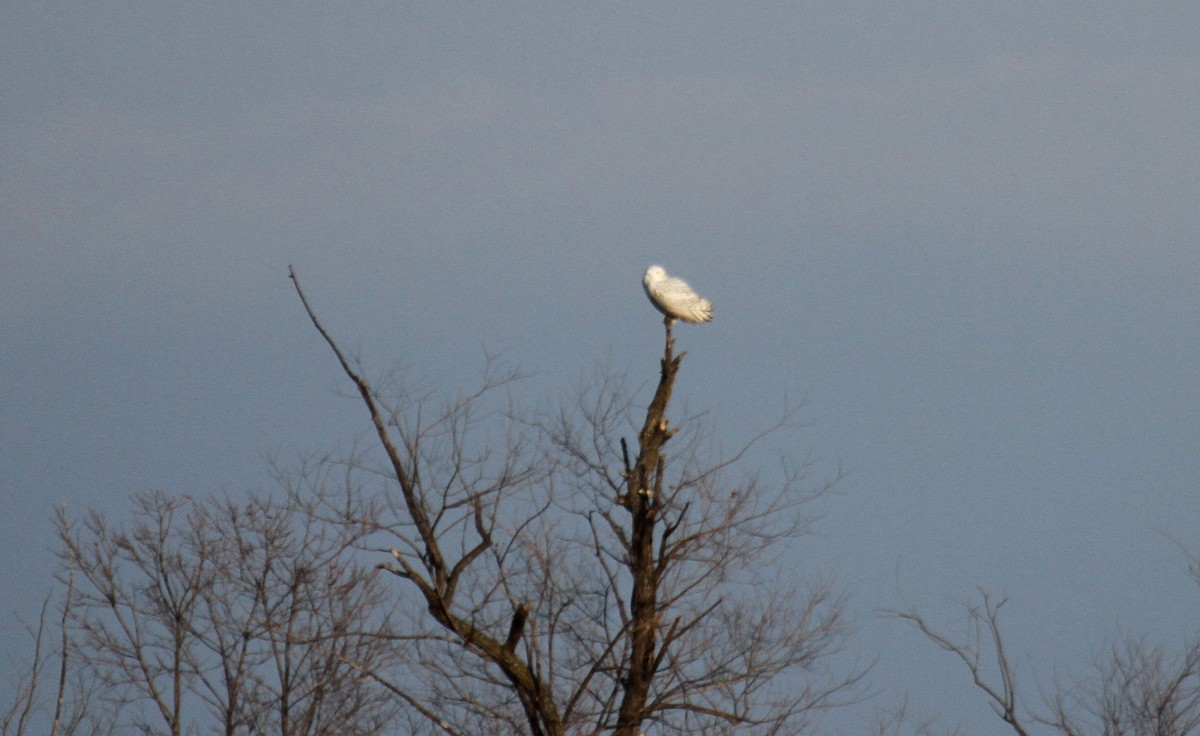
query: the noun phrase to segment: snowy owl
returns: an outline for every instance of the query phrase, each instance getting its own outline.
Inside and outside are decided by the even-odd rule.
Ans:
[[[709,301],[701,297],[683,280],[668,276],[664,269],[657,265],[652,265],[646,271],[643,280],[645,292],[655,307],[665,315],[665,321],[669,327],[676,318],[692,324],[712,321],[712,306]]]

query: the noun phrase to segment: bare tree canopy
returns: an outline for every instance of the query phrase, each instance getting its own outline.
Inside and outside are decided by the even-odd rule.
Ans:
[[[697,428],[672,426],[667,411],[683,356],[674,354],[669,328],[654,395],[640,421],[622,384],[606,374],[551,418],[519,417],[504,393],[518,377],[512,373],[489,373],[478,389],[441,404],[403,388],[383,392],[371,384],[322,325],[291,272],[307,314],[363,400],[381,450],[381,464],[364,458],[359,470],[380,482],[354,484],[322,498],[324,519],[364,535],[390,557],[380,566],[404,583],[411,606],[405,610],[411,642],[409,668],[396,674],[364,669],[426,719],[428,732],[459,734],[526,732],[532,736],[603,733],[631,736],[652,728],[657,733],[801,733],[845,697],[859,673],[832,675],[816,667],[839,646],[845,630],[842,602],[829,585],[804,586],[791,577],[771,574],[764,564],[780,546],[795,539],[807,526],[803,504],[824,489],[803,489],[803,467],[788,467],[778,485],[762,487],[754,476],[732,477],[740,452],[724,459],[707,457]],[[679,451],[669,460],[668,442]]]
[[[152,492],[136,496],[132,523],[118,528],[95,510],[78,523],[60,511],[58,523],[64,570],[75,582],[75,594],[66,607],[72,635],[69,647],[77,667],[103,689],[91,696],[92,705],[120,715],[122,722],[147,733],[189,734],[202,722],[225,734],[272,733],[293,735],[376,734],[390,716],[391,704],[377,689],[363,686],[357,669],[347,662],[384,666],[392,646],[374,634],[387,625],[383,592],[369,570],[353,560],[352,540],[340,529],[316,523],[303,509],[266,500],[204,502]]]
[[[828,490],[785,454],[776,469],[744,471],[761,440],[788,426],[789,415],[731,452],[715,451],[714,428],[697,418],[671,419],[671,402],[685,354],[676,352],[670,315],[650,401],[643,410],[623,376],[601,368],[553,410],[529,410],[516,399],[522,374],[489,363],[478,386],[449,396],[417,389],[394,377],[376,386],[323,326],[293,271],[288,271],[302,306],[366,409],[372,440],[342,456],[321,456],[275,472],[282,493],[239,500],[138,493],[124,522],[93,510],[77,518],[58,510],[59,584],[28,631],[33,655],[0,715],[0,736],[137,733],[314,736],[367,734],[584,736],[602,734],[800,734],[817,732],[829,710],[862,699],[863,669],[835,658],[849,631],[843,599],[827,580],[808,580],[776,564],[811,523],[808,503]],[[1069,685],[1042,683],[1033,704],[1000,623],[1006,598],[985,593],[964,604],[966,632],[955,636],[914,608],[890,612],[962,664],[983,701],[1015,736],[1044,732],[1073,736],[1194,736],[1200,732],[1200,637],[1170,649],[1142,636],[1126,636],[1097,656],[1094,673]],[[904,703],[881,711],[870,730],[882,736],[943,733]],[[1190,573],[1200,584],[1200,561],[1192,557]]]
[[[61,579],[69,592],[62,604],[62,671],[72,676],[58,688],[68,706],[107,716],[107,727],[165,734],[484,734],[797,734],[811,731],[829,709],[855,699],[861,670],[832,662],[847,633],[843,601],[831,584],[772,565],[810,524],[807,503],[827,490],[786,457],[767,474],[739,470],[753,445],[788,425],[788,416],[729,455],[716,452],[704,422],[670,420],[671,399],[684,355],[675,353],[669,320],[653,396],[642,412],[623,378],[603,370],[554,411],[524,409],[514,397],[521,375],[489,364],[478,387],[443,398],[393,379],[375,386],[326,331],[291,272],[300,302],[366,408],[373,436],[370,446],[276,470],[283,496],[202,500],[156,492],[136,494],[128,523],[94,511],[76,519],[60,511]],[[22,734],[52,664],[43,617],[33,669],[5,722]],[[85,733],[92,722],[76,717],[62,733]]]

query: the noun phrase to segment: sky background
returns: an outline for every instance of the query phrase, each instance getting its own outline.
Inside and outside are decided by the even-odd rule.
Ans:
[[[1033,704],[1039,686],[1083,678],[1103,646],[1128,631],[1170,643],[1200,631],[1200,590],[1187,578],[1185,550],[1200,554],[1200,115],[1200,4],[1189,2],[736,3],[7,3],[0,12],[0,619],[0,653],[8,664],[25,655],[22,627],[52,587],[54,506],[126,515],[130,494],[151,489],[200,494],[271,490],[269,462],[346,447],[369,428],[332,357],[308,324],[285,273],[293,263],[325,324],[378,375],[396,365],[451,390],[477,376],[488,352],[527,369],[529,395],[555,401],[600,363],[629,374],[635,386],[655,380],[663,329],[638,282],[651,262],[687,279],[716,305],[716,322],[675,331],[684,360],[679,410],[705,411],[731,446],[775,420],[784,402],[801,405],[802,427],[783,449],[814,461],[815,478],[847,472],[789,564],[839,579],[859,626],[846,656],[879,660],[869,686],[879,696],[837,721],[846,734],[906,693],[914,710],[977,734],[1007,733],[953,660],[878,611],[913,603],[958,633],[956,604],[982,587],[1010,598],[1003,622],[1024,692]]]

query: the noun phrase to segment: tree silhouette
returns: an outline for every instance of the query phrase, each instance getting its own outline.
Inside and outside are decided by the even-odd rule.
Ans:
[[[5,736],[36,731],[29,714],[61,710],[61,734],[117,732],[259,734],[509,734],[796,734],[811,731],[827,710],[854,699],[861,670],[832,662],[847,632],[843,601],[828,581],[809,581],[776,563],[811,522],[807,504],[829,488],[806,478],[807,467],[782,458],[777,472],[740,471],[759,441],[788,426],[789,414],[729,455],[715,451],[711,427],[697,419],[671,420],[671,401],[682,363],[669,324],[649,405],[640,410],[623,377],[601,369],[554,411],[522,409],[513,396],[521,375],[489,364],[478,387],[444,399],[393,380],[375,387],[325,330],[291,272],[300,302],[366,408],[374,441],[344,457],[322,456],[276,472],[283,495],[200,499],[157,492],[136,494],[127,522],[93,510],[77,519],[60,510],[57,520],[64,596],[58,650],[49,644],[43,613],[33,662],[2,722]],[[39,700],[59,654],[58,708],[46,709]]]
[[[981,604],[964,603],[968,634],[956,639],[934,626],[924,615],[912,608],[892,614],[912,624],[930,641],[965,663],[974,685],[984,694],[993,711],[1018,736],[1028,736],[1033,725],[1063,736],[1102,734],[1109,736],[1187,736],[1200,732],[1200,639],[1195,638],[1174,650],[1150,643],[1146,637],[1128,637],[1112,645],[1097,658],[1093,675],[1078,685],[1069,687],[1059,684],[1042,691],[1040,707],[1018,697],[1017,681],[1000,621],[1000,610],[1006,601],[981,590]],[[1200,561],[1192,559],[1192,577],[1200,584]]]
[[[226,500],[198,501],[157,492],[135,495],[132,523],[117,526],[94,510],[77,523],[60,509],[58,525],[64,573],[75,582],[66,608],[71,657],[78,674],[102,687],[90,696],[92,709],[119,715],[141,732],[183,734],[206,722],[218,733],[304,736],[377,733],[391,717],[392,704],[377,688],[365,686],[358,671],[345,660],[376,667],[386,664],[394,645],[374,634],[388,626],[383,592],[369,569],[353,561],[352,541],[341,530],[316,523],[302,508],[255,497],[241,504]]]
[[[535,420],[519,414],[504,393],[520,376],[490,369],[478,389],[443,403],[401,385],[378,391],[323,327],[293,271],[289,272],[303,307],[364,403],[381,455],[361,455],[351,464],[365,481],[320,491],[321,520],[353,530],[390,557],[379,566],[402,581],[410,595],[400,616],[409,647],[406,667],[392,672],[362,669],[408,705],[429,732],[459,734],[526,732],[532,736],[603,733],[633,736],[651,727],[656,733],[801,733],[826,709],[845,701],[860,672],[832,675],[817,668],[836,649],[845,631],[842,601],[827,583],[805,586],[794,577],[773,574],[771,556],[806,530],[805,503],[826,489],[804,490],[804,467],[785,465],[782,480],[768,488],[752,474],[731,480],[735,465],[761,436],[730,457],[710,459],[700,430],[673,426],[667,412],[684,354],[676,354],[669,326],[653,397],[639,422],[623,382],[604,372],[556,414]],[[680,451],[669,459],[668,443]]]

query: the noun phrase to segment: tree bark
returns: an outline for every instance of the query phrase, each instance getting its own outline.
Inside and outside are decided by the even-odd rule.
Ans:
[[[655,530],[661,506],[665,458],[663,447],[673,434],[665,415],[678,369],[684,354],[673,356],[673,339],[668,325],[659,383],[647,411],[645,422],[639,435],[639,452],[633,467],[627,469],[628,489],[624,504],[632,516],[627,563],[633,580],[630,598],[630,624],[627,635],[630,641],[630,655],[623,683],[623,695],[614,732],[614,736],[637,736],[646,714],[646,705],[657,668],[660,621],[657,599],[659,584],[655,550]]]

